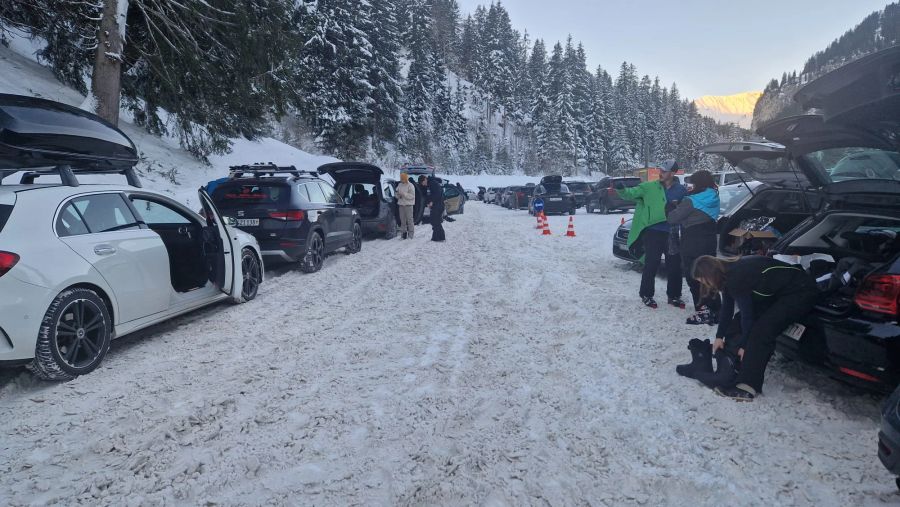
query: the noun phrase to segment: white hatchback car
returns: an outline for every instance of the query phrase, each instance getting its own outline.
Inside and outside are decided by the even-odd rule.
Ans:
[[[79,146],[91,145],[93,159],[109,153],[102,143],[133,146],[126,136],[109,124],[77,125],[84,122],[103,122],[94,116],[63,105],[25,97],[25,108],[7,107],[11,96],[0,96],[0,180],[11,175],[13,163],[29,161],[18,157],[24,152],[41,155],[41,162],[52,166],[24,174],[21,184],[0,185],[0,365],[27,364],[40,378],[63,381],[90,372],[98,366],[106,354],[112,339],[223,299],[241,303],[253,299],[264,276],[260,250],[254,237],[226,224],[204,190],[199,191],[204,210],[204,217],[162,194],[141,189],[131,168],[113,163],[114,169],[86,163],[78,170],[75,165],[84,162],[82,154],[61,153],[72,136],[73,123],[81,129]],[[76,176],[94,172],[127,174],[130,185],[80,185]],[[12,134],[33,120],[40,122],[41,142],[27,143]],[[52,173],[58,175],[63,184],[34,183]],[[60,121],[65,127],[67,138],[59,137],[48,143]],[[50,144],[54,152],[40,151]],[[32,116],[29,107],[41,109]],[[101,126],[105,132],[88,132]]]

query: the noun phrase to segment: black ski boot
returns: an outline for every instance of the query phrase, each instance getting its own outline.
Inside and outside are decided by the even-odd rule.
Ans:
[[[686,303],[679,297],[669,297],[668,300],[668,304],[677,308],[684,309],[686,308]]]
[[[705,372],[699,372],[693,377],[705,385],[713,389],[721,387],[732,387],[737,377],[739,365],[737,359],[723,350],[718,350],[714,355],[716,362],[716,368],[715,372],[711,371]]]
[[[692,360],[690,364],[676,365],[676,372],[680,375],[690,378],[695,378],[698,373],[704,372],[708,374],[713,373],[712,362],[711,346],[709,338],[705,340],[693,339],[689,341],[688,349],[692,355]]]
[[[656,301],[651,297],[642,297],[642,303],[646,306],[650,308],[657,309],[658,305]]]

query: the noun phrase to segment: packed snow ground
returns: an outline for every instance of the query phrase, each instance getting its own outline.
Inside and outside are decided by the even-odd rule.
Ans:
[[[367,240],[360,254],[330,256],[321,272],[306,276],[287,266],[272,266],[256,300],[247,304],[214,306],[116,341],[100,370],[67,383],[39,382],[23,370],[0,371],[0,505],[578,505],[874,505],[900,502],[893,480],[876,458],[879,398],[851,390],[805,366],[776,359],[770,367],[765,395],[752,404],[737,404],[675,374],[674,366],[688,358],[687,339],[711,336],[711,329],[684,326],[687,310],[642,308],[636,296],[639,275],[610,255],[610,240],[621,216],[576,216],[576,238],[562,237],[567,217],[551,217],[552,238],[539,236],[528,214],[470,201],[463,216],[445,226],[449,240],[443,244],[429,242],[430,226],[420,226],[414,241]]]

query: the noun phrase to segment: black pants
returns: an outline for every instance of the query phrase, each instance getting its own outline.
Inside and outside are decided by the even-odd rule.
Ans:
[[[443,209],[436,210],[432,208],[430,220],[433,232],[432,235],[432,241],[445,241],[445,232],[442,225],[442,221]]]
[[[763,309],[754,319],[753,326],[748,336],[748,342],[744,345],[745,352],[741,365],[741,369],[736,382],[748,385],[757,391],[761,393],[765,370],[769,361],[775,350],[777,338],[789,325],[800,320],[812,310],[818,297],[818,291],[813,285],[778,297]]]
[[[705,255],[716,256],[717,250],[717,232],[715,222],[710,222],[706,224],[694,226],[682,231],[681,244],[682,271],[689,287],[695,309],[703,305],[709,307],[712,312],[718,314],[721,308],[721,300],[718,293],[706,298],[702,297],[700,283],[692,277],[693,265],[697,258]]]
[[[682,293],[682,272],[680,255],[672,255],[668,254],[669,232],[649,229],[642,231],[642,237],[645,255],[640,292],[640,297],[655,297],[655,278],[663,255],[665,255],[667,278],[667,297],[672,298],[680,298]]]

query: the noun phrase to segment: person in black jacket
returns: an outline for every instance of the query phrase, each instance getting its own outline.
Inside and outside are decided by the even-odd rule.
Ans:
[[[818,291],[814,279],[799,266],[787,264],[767,257],[751,256],[735,259],[721,259],[711,256],[702,256],[693,264],[692,277],[698,281],[706,294],[721,293],[723,299],[716,339],[712,346],[713,353],[724,347],[735,352],[740,361],[740,368],[733,386],[722,386],[715,388],[718,394],[740,401],[752,401],[762,388],[766,366],[775,350],[777,336],[791,324],[801,319],[812,310],[818,297]],[[730,334],[728,329],[734,329],[733,323],[735,306],[740,310],[740,333]],[[725,343],[725,337],[737,343]]]
[[[682,271],[685,275],[692,295],[695,313],[686,320],[687,324],[695,325],[704,324],[713,325],[717,322],[720,308],[720,299],[718,293],[702,296],[699,283],[691,275],[692,266],[696,259],[704,255],[715,256],[717,251],[717,221],[720,210],[720,199],[715,181],[710,171],[701,170],[690,175],[693,187],[686,197],[673,209],[668,212],[667,219],[670,225],[680,226],[680,252]]]
[[[429,191],[430,221],[433,229],[432,240],[440,242],[445,241],[445,233],[442,224],[445,207],[443,197],[442,181],[436,177],[428,177],[428,183]]]

